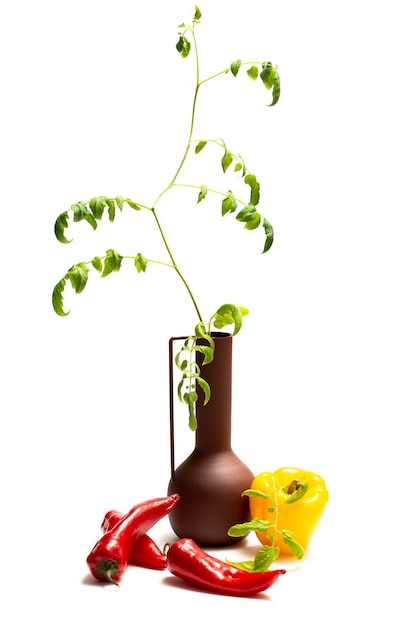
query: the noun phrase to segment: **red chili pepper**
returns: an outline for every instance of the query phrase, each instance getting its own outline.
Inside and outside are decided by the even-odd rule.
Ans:
[[[178,493],[167,497],[148,500],[135,506],[110,530],[103,535],[97,542],[87,558],[87,563],[92,574],[97,580],[111,582],[115,584],[119,583],[127,567],[129,556],[137,539],[145,534],[158,521],[172,510],[179,500]]]
[[[173,574],[181,578],[187,582],[198,587],[212,592],[229,595],[244,596],[252,595],[265,590],[275,583],[279,576],[285,573],[284,569],[255,572],[246,571],[226,563],[206,553],[192,540],[187,537],[172,544],[167,551],[167,569]]]
[[[132,547],[131,553],[128,558],[128,564],[153,569],[162,570],[166,568],[166,557],[153,540],[146,534],[137,538]],[[120,520],[125,514],[116,510],[112,510],[107,512],[103,520],[101,527],[104,533],[112,529]]]

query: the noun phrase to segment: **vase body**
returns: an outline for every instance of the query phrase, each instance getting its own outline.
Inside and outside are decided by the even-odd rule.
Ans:
[[[249,488],[254,477],[251,471],[232,450],[231,441],[232,352],[232,336],[224,333],[213,333],[215,343],[214,360],[202,367],[201,375],[210,384],[211,396],[209,401],[204,407],[202,393],[200,393],[196,405],[197,428],[195,436],[195,448],[188,458],[176,468],[172,465],[168,494],[177,493],[181,496],[179,502],[169,515],[170,524],[177,536],[192,538],[198,545],[221,546],[230,544],[242,539],[230,537],[227,533],[230,526],[250,520],[249,499],[241,496],[242,491]],[[171,450],[173,455],[173,432],[171,423]],[[198,353],[197,362],[201,365],[202,356]]]

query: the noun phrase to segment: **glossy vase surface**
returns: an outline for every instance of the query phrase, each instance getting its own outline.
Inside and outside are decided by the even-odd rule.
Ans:
[[[195,448],[188,458],[176,468],[171,463],[171,478],[168,488],[168,494],[177,493],[181,496],[179,502],[169,515],[171,527],[178,536],[191,538],[200,545],[219,546],[230,544],[240,540],[229,536],[226,531],[233,525],[249,520],[249,498],[241,496],[242,491],[249,488],[254,477],[252,472],[238,457],[232,449],[231,441],[232,419],[231,405],[232,393],[232,336],[224,333],[212,333],[215,342],[214,361],[201,367],[201,375],[210,384],[211,394],[209,402],[204,406],[200,392],[196,407],[197,427],[195,438]],[[173,433],[173,425],[171,419],[171,462],[174,454]]]

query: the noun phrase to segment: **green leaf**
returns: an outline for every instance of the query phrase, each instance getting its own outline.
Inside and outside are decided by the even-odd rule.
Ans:
[[[244,161],[241,155],[237,155],[238,162],[236,164],[234,170],[236,172],[242,170],[242,176],[245,176],[246,174],[246,166]]]
[[[245,227],[245,229],[250,230],[255,230],[260,225],[261,221],[261,215],[257,212],[256,211],[252,219],[246,222]]]
[[[95,269],[99,272],[103,271],[102,270],[102,262],[100,257],[97,256],[92,259],[92,264],[94,268]]]
[[[256,212],[256,208],[252,205],[246,205],[236,216],[236,220],[240,222],[249,222],[254,219]]]
[[[248,489],[248,490],[243,491],[241,495],[243,496],[254,497],[258,497],[264,499],[271,499],[270,495],[259,490]]]
[[[197,428],[197,421],[193,404],[189,404],[189,427],[191,431],[195,432]]]
[[[197,422],[195,412],[195,403],[197,399],[197,392],[186,392],[183,397],[185,402],[188,406],[189,412],[189,427],[191,431],[195,431],[197,428]]]
[[[180,365],[182,352],[182,348],[175,356],[174,360],[177,367],[178,367],[182,369]]]
[[[214,321],[214,325],[217,329],[221,329],[226,326],[236,323],[239,331],[242,324],[242,317],[239,308],[236,306],[231,304],[227,304],[221,306],[216,312],[213,317]]]
[[[195,149],[195,154],[199,154],[204,148],[207,144],[207,141],[199,141]]]
[[[212,347],[204,345],[198,344],[195,345],[195,350],[198,352],[202,353],[204,356],[203,362],[202,364],[203,366],[213,361],[214,357],[214,350]]]
[[[265,234],[266,238],[262,254],[263,253],[267,252],[271,247],[273,243],[274,237],[274,231],[271,223],[264,218],[263,221],[263,227]]]
[[[58,240],[62,243],[66,244],[72,241],[67,239],[64,234],[65,229],[68,227],[68,221],[69,217],[68,212],[65,212],[60,214],[56,220],[54,228],[55,235]]]
[[[206,326],[203,322],[199,322],[195,327],[195,335],[197,338],[206,340],[209,345],[212,349],[214,352],[214,341],[213,339],[207,331]],[[196,349],[194,345],[192,349]]]
[[[245,177],[244,182],[251,187],[250,203],[255,206],[258,205],[260,198],[260,185],[256,178],[255,174],[247,174]]]
[[[255,65],[251,66],[247,71],[247,75],[248,75],[250,79],[255,80],[258,78],[259,70],[258,72],[258,67]]]
[[[232,73],[234,77],[236,77],[241,66],[241,60],[237,60],[232,62],[230,68]]]
[[[186,58],[189,54],[191,49],[191,43],[187,40],[185,36],[181,34],[177,43],[176,46],[177,51],[179,52],[182,58]]]
[[[225,173],[233,161],[233,156],[231,152],[226,149],[222,158],[221,163],[224,174]]]
[[[135,266],[138,272],[139,273],[143,271],[144,273],[146,270],[148,261],[145,256],[141,253],[138,253],[135,258]]]
[[[195,333],[196,337],[201,338],[207,338],[208,335],[207,332],[205,324],[203,322],[199,322],[195,327]]]
[[[141,210],[141,206],[139,204],[128,198],[125,199],[129,206],[135,210]]]
[[[239,307],[235,305],[231,304],[225,304],[220,307],[213,316],[212,318],[214,326],[218,329],[220,329],[226,326],[234,324],[234,328],[233,335],[236,335],[242,327],[243,316],[247,315],[249,311],[243,307]]]
[[[295,558],[299,560],[303,558],[305,552],[303,548],[292,536],[292,531],[282,530],[281,532],[283,537],[283,541],[286,546],[291,550],[295,557]]]
[[[194,347],[194,341],[195,341],[193,337],[188,337],[185,341],[182,347],[181,351],[185,351],[190,353],[193,351]]]
[[[89,203],[90,209],[95,219],[101,220],[104,210],[107,205],[106,198],[103,196],[99,196],[91,199]]]
[[[206,405],[210,399],[211,395],[211,390],[209,384],[201,377],[196,375],[195,380],[204,393],[204,405]]]
[[[113,222],[115,218],[115,202],[114,200],[110,198],[106,198],[106,203],[108,208],[109,220],[111,222]]]
[[[202,185],[200,189],[200,192],[198,196],[198,200],[197,203],[201,202],[207,196],[208,190],[207,186],[203,185]]]
[[[254,561],[248,561],[250,560],[245,561],[237,562],[226,559],[226,563],[227,563],[232,566],[245,571],[249,572],[253,572],[254,568]]]
[[[273,106],[278,102],[280,95],[280,78],[278,72],[277,73],[274,80],[273,91],[273,98],[271,104],[268,106]]]
[[[63,306],[63,294],[68,277],[68,273],[66,276],[59,281],[56,285],[53,290],[52,297],[52,302],[55,313],[60,316],[67,316],[69,313],[69,311],[64,311]]]
[[[234,525],[228,529],[228,535],[232,537],[240,537],[244,536],[249,532],[253,531],[254,532],[265,533],[271,526],[271,522],[255,518],[247,522],[241,523]]]
[[[177,390],[177,395],[180,402],[184,402],[184,400],[182,394],[182,390],[184,383],[184,378],[182,378],[178,385]]]
[[[272,103],[268,106],[274,106],[278,102],[280,95],[280,77],[277,68],[273,66],[271,62],[266,62],[262,64],[262,70],[260,76],[265,86],[268,90],[272,89]]]
[[[82,221],[85,217],[85,215],[90,212],[86,203],[81,201],[72,205],[71,204],[71,209],[73,212],[73,218],[74,222],[78,222]]]
[[[227,213],[232,213],[236,210],[237,206],[237,201],[232,191],[229,190],[228,195],[223,199],[222,204],[222,214],[223,218]]]
[[[123,208],[123,206],[124,200],[122,196],[118,195],[120,196],[116,196],[115,200],[117,205],[121,212]]]
[[[104,262],[104,268],[101,276],[104,277],[110,274],[110,273],[119,271],[122,263],[123,257],[114,250],[109,248],[106,252],[106,256]]]
[[[195,12],[194,16],[193,21],[197,21],[201,19],[202,15],[200,10],[198,6],[196,4],[195,6]]]
[[[279,555],[280,551],[279,548],[274,547],[270,546],[264,546],[259,549],[255,556],[254,563],[253,572],[260,572],[268,570],[272,564]]]
[[[77,294],[81,293],[87,284],[89,268],[87,264],[82,262],[71,267],[68,272],[68,277],[70,281],[73,288]]]
[[[71,208],[74,214],[74,222],[79,222],[83,220],[87,221],[93,228],[95,230],[97,227],[97,222],[90,210],[85,202],[79,202],[72,205]]]
[[[273,87],[275,73],[276,71],[271,62],[266,62],[262,64],[262,70],[260,76],[261,79],[266,88],[269,90]]]
[[[195,403],[197,400],[198,399],[197,392],[191,391],[192,392],[188,392],[184,393],[184,401],[190,403]]]

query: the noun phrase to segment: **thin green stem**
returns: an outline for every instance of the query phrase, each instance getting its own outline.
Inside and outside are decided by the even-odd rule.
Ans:
[[[195,39],[194,27],[192,27],[191,31],[194,43],[196,70],[196,86],[194,94],[192,107],[190,128],[186,147],[183,156],[177,169],[171,181],[161,193],[157,197],[153,205],[154,209],[161,198],[161,197],[169,191],[175,183],[180,173],[187,158],[190,149],[194,129],[196,108],[199,86],[199,78],[200,74],[199,63],[199,59],[196,38]]]
[[[206,78],[199,83],[199,87],[200,86],[209,81],[213,79],[218,77],[218,76],[227,74],[230,70],[230,67],[227,67],[227,68],[212,75]],[[262,62],[256,61],[250,62],[252,61],[248,61],[246,62],[242,62],[240,67],[247,65],[262,65]]]
[[[159,265],[170,268],[171,269],[176,269],[174,265],[160,261],[152,259],[150,259],[146,258],[147,263],[151,263]],[[137,256],[129,255],[122,255],[124,259],[128,259],[135,260]],[[106,256],[104,254],[103,256],[97,257],[101,260],[105,260]],[[91,260],[86,262],[86,263],[91,265],[93,264],[93,260]]]
[[[201,187],[197,185],[190,184],[184,183],[176,183],[172,186],[175,187],[180,187],[192,189],[201,189]],[[210,193],[216,194],[225,198],[228,196],[228,193],[223,192],[213,188],[207,188],[207,192]],[[246,205],[248,203],[247,202],[238,198],[235,198],[236,202],[242,205]]]
[[[274,549],[276,546],[276,541],[278,532],[279,532],[277,527],[278,523],[279,508],[277,494],[277,488],[274,475],[272,475],[272,479],[274,498],[274,505],[275,509],[274,514],[274,521],[273,525],[274,529],[273,533],[272,546]]]
[[[172,262],[174,268],[187,290],[189,294],[197,314],[200,323],[203,319],[194,295],[189,285],[176,262],[166,238],[160,221],[156,212],[156,207],[160,199],[174,186],[187,158],[191,146],[194,127],[197,99],[199,87],[199,78],[200,74],[197,44],[194,31],[194,25],[190,28],[194,43],[196,70],[196,86],[192,105],[191,120],[188,138],[184,153],[179,165],[172,179],[162,192],[158,195],[153,204],[152,212],[155,219],[166,250]]]
[[[226,68],[226,69],[219,72],[211,76],[204,79],[199,83],[199,87],[205,83],[224,74],[229,73],[227,72],[231,69],[230,68]]]
[[[197,185],[190,184],[184,183],[174,183],[176,184],[172,186],[193,189],[201,189],[201,187]],[[217,190],[213,188],[207,188],[207,192],[214,193],[221,196],[226,197],[228,194],[224,192]]]
[[[166,249],[170,258],[171,258],[173,266],[178,275],[182,281],[188,292],[190,296],[197,314],[199,321],[202,323],[203,319],[196,301],[192,291],[189,285],[176,262],[170,248],[161,225],[158,217],[155,210],[153,210],[153,214],[155,219]]]

